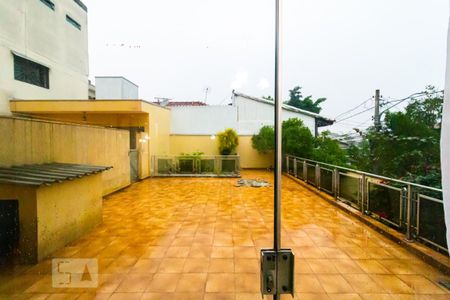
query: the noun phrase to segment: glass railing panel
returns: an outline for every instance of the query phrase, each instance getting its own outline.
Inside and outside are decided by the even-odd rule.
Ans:
[[[215,159],[201,159],[200,162],[200,173],[203,174],[214,174],[215,172]]]
[[[157,173],[160,174],[170,174],[174,172],[174,166],[173,161],[172,159],[164,158],[161,158],[157,159]]]
[[[304,176],[303,169],[303,165],[304,165],[303,161],[296,160],[298,161],[296,162],[297,166],[296,171],[297,169],[296,177],[303,180],[305,179]]]
[[[419,238],[445,251],[447,247],[446,232],[445,227],[446,229],[444,210],[443,201],[440,199],[428,196],[422,194],[418,194],[417,234]]]
[[[295,163],[294,158],[290,157],[289,158],[288,173],[290,174],[294,174],[294,167]]]
[[[349,202],[351,205],[360,208],[360,198],[361,190],[360,192],[361,184],[361,178],[356,175],[352,175],[345,173],[339,173],[339,185],[338,198],[343,201]]]
[[[195,174],[196,170],[195,169],[195,159],[191,158],[178,158],[178,172],[181,174]]]
[[[221,173],[224,174],[236,174],[237,172],[237,160],[233,159],[222,159],[222,164]]]
[[[315,165],[307,164],[307,177],[306,179],[309,184],[316,186],[316,167]]]
[[[393,187],[374,180],[367,180],[367,190],[368,196],[367,200],[368,204],[368,211],[376,216],[382,220],[388,223],[397,227],[401,227],[402,223],[403,207],[403,193],[401,188]]]
[[[334,173],[333,170],[328,169],[324,168],[321,168],[320,171],[320,189],[330,194],[333,194],[333,177]]]

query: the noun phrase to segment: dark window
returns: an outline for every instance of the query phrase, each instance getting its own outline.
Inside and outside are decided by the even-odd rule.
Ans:
[[[0,200],[0,258],[5,258],[13,254],[15,250],[18,246],[20,230],[19,219],[19,206],[17,200]]]
[[[81,25],[76,21],[72,18],[70,16],[66,15],[66,18],[67,22],[74,26],[76,28],[80,30],[81,30]]]
[[[49,89],[49,68],[46,67],[39,64],[18,56],[14,55],[14,77],[16,80],[24,82],[38,86]]]
[[[80,6],[83,10],[87,12],[87,8],[86,6],[82,1],[78,0],[74,0],[75,3]]]
[[[48,0],[39,0],[51,9],[53,10],[55,9],[55,5],[52,1]]]

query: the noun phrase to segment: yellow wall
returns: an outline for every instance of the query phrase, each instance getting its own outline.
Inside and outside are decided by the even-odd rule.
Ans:
[[[150,139],[148,142],[149,156],[150,172],[153,173],[154,171],[153,163],[150,158],[156,155],[167,155],[171,154],[170,121],[171,116],[171,112],[169,109],[146,103],[145,102],[143,108],[149,115],[149,135]]]
[[[102,181],[101,174],[96,174],[72,181],[67,181],[62,183],[40,188],[37,191],[38,240],[38,259],[39,261],[78,238],[90,231],[102,222]]]
[[[124,130],[110,129],[98,127],[78,125],[5,117],[0,117],[0,166],[7,167],[15,165],[47,163],[53,162],[74,163],[107,166],[113,166],[113,169],[103,173],[103,191],[105,195],[129,185],[130,181],[130,169],[128,153],[129,145],[129,132]]]
[[[172,155],[177,155],[184,153],[202,152],[206,155],[219,155],[218,149],[217,140],[212,140],[210,136],[196,136],[172,135],[170,138],[170,149]],[[267,168],[273,165],[273,155],[262,155],[252,148],[251,136],[239,136],[239,145],[236,153],[241,156],[240,157],[241,168]]]
[[[32,114],[40,118],[49,119],[57,121],[73,122],[73,123],[89,125],[111,126],[120,128],[137,127],[144,127],[145,132],[137,136],[137,140],[143,138],[147,135],[149,135],[149,113],[100,113],[58,113]],[[139,177],[142,179],[150,176],[149,153],[149,145],[145,143],[138,144],[139,160]]]

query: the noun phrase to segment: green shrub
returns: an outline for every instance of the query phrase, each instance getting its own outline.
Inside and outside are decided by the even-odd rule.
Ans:
[[[252,147],[260,153],[265,154],[274,151],[274,143],[275,137],[274,128],[271,126],[263,126],[260,130],[258,134],[252,136]]]
[[[239,139],[238,135],[234,129],[229,128],[224,131],[217,134],[219,151],[221,155],[229,155],[236,154],[236,149],[239,144]]]

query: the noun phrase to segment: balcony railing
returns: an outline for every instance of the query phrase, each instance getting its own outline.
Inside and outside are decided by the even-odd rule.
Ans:
[[[288,156],[285,159],[285,171],[291,175],[304,181],[322,191],[335,197],[336,200],[343,202],[405,234],[407,240],[419,240],[441,251],[448,252],[446,238],[445,222],[442,190],[417,184],[360,171],[301,158]]]
[[[199,156],[182,155],[178,156],[153,156],[154,176],[163,177],[171,176],[180,177],[240,177],[240,157],[235,155],[221,156]]]

